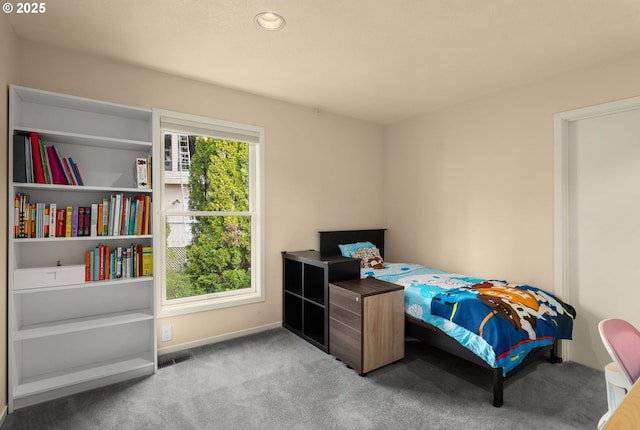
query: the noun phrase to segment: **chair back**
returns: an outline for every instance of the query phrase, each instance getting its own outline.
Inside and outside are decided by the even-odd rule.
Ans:
[[[632,386],[640,376],[640,332],[632,325],[626,321],[621,319],[612,318],[601,321],[598,326],[599,332],[602,340],[608,352],[612,358],[618,365]]]

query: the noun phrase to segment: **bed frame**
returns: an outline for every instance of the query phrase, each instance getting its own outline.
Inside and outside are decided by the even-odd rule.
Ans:
[[[557,340],[551,345],[533,350],[522,362],[503,377],[503,368],[494,368],[490,366],[483,360],[464,347],[458,342],[440,330],[413,317],[405,315],[405,335],[422,341],[485,369],[489,370],[492,376],[493,394],[493,406],[500,407],[503,403],[503,394],[504,382],[512,377],[529,364],[548,352],[549,356],[548,360],[552,363],[558,363],[562,361],[557,352]],[[368,241],[376,245],[384,259],[385,229],[362,230],[324,231],[319,232],[320,236],[320,250],[322,254],[332,255],[339,254],[338,244],[352,243],[363,241]]]

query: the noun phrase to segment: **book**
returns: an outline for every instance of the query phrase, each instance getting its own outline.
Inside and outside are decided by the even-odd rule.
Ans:
[[[103,235],[107,237],[110,233],[109,227],[110,213],[110,199],[108,198],[103,198]]]
[[[45,203],[37,202],[35,205],[35,233],[34,237],[39,238],[44,238],[44,215]]]
[[[116,278],[119,278],[118,279],[123,277],[123,251],[122,247],[118,247],[117,249],[116,256]]]
[[[31,146],[30,139],[31,138],[27,137],[25,145],[27,146],[25,151],[26,157],[25,164],[26,162],[26,167],[27,183],[35,183],[34,177],[33,164],[32,151]]]
[[[56,222],[55,237],[66,237],[66,209],[59,208],[61,209],[56,209]]]
[[[113,224],[112,235],[116,236],[121,234],[120,232],[121,224],[122,210],[122,206],[123,194],[118,192],[115,196],[115,201],[113,204],[114,209],[113,212]]]
[[[151,188],[152,188],[152,157],[150,154],[147,158],[147,171],[148,187]]]
[[[77,207],[77,209],[74,208],[74,217],[77,210],[77,229],[76,236],[83,236],[84,234],[85,207]]]
[[[43,183],[44,185],[45,181],[42,158],[40,150],[39,139],[38,133],[34,132],[30,132],[30,138],[32,157],[32,161],[34,172],[34,183]]]
[[[68,206],[66,207],[65,220],[65,232],[64,236],[67,237],[72,237],[72,230],[73,212],[73,208],[72,206]]]
[[[148,174],[147,159],[145,158],[136,158],[135,163],[135,171],[136,185],[138,188],[147,189],[149,188]]]
[[[41,237],[50,237],[50,208],[45,205],[44,209],[43,230],[43,236]]]
[[[104,245],[100,245],[96,248],[96,252],[98,253],[98,262],[97,266],[98,272],[98,280],[104,280],[105,278],[105,247]]]
[[[91,273],[91,269],[92,263],[91,265],[92,258],[91,251],[86,251],[85,254],[85,281],[91,281],[92,279]]]
[[[84,223],[83,236],[90,236],[91,221],[92,213],[92,208],[88,206],[84,208]]]
[[[90,236],[97,236],[98,234],[98,222],[99,208],[99,204],[95,203],[94,202],[91,206],[90,230],[89,233]]]
[[[49,209],[49,237],[55,237],[56,235],[57,213],[57,204],[55,203],[51,203]]]
[[[54,145],[51,145],[46,147],[52,178],[52,183],[55,184],[65,185],[69,185],[64,169],[61,158],[59,158],[59,155]]]
[[[73,163],[73,167],[74,171],[79,179],[80,185],[85,185],[78,166],[76,163]]]
[[[77,237],[78,235],[79,212],[79,207],[77,206],[73,206],[72,211],[72,221],[71,219],[72,224],[72,228],[71,237]]]
[[[19,233],[20,215],[20,197],[18,194],[14,199],[14,205],[13,228],[14,238],[19,238],[18,231]]]
[[[27,147],[29,144],[27,137],[22,135],[14,135],[13,146],[13,182],[27,183]]]
[[[43,165],[43,169],[45,176],[45,183],[49,184],[53,184],[51,168],[49,160],[49,156],[47,148],[40,139],[40,150],[42,155]]]
[[[153,276],[153,248],[149,246],[144,246],[146,247],[142,247],[142,271],[141,276]]]
[[[72,183],[67,171],[64,165],[64,159],[61,155],[58,149],[53,145],[50,145],[54,148],[56,162],[59,166],[64,176],[64,179],[66,183],[66,185],[72,185]]]
[[[77,164],[73,161],[71,157],[68,157],[69,165],[73,174],[74,174],[75,180],[78,186],[79,185],[84,185],[84,183],[80,174],[80,172]]]
[[[65,172],[69,178],[70,182],[70,185],[78,185],[75,179],[75,177],[72,171],[67,158],[63,158],[63,163],[65,171]]]

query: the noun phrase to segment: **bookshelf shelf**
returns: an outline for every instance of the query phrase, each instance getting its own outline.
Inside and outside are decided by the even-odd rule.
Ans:
[[[102,194],[106,192],[117,193],[115,192],[125,193],[152,194],[152,190],[145,188],[109,187],[111,186],[88,186],[45,184],[31,183],[23,183],[17,182],[12,184],[15,189],[19,191],[28,190],[56,191],[63,192],[75,193],[77,192]]]
[[[8,301],[8,377],[9,413],[18,408],[135,377],[152,374],[157,370],[155,296],[155,280],[152,275],[71,283],[66,279],[51,281],[51,268],[58,265],[83,267],[88,260],[85,253],[102,245],[106,248],[128,247],[135,243],[147,249],[154,247],[153,223],[151,203],[155,194],[153,189],[136,187],[135,160],[152,155],[152,114],[149,110],[12,85],[9,92],[9,198]],[[45,207],[92,207],[101,203],[115,195],[125,199],[145,201],[145,212],[149,234],[39,237],[14,237],[22,234],[22,206],[16,209],[16,197],[21,194],[29,195],[29,204],[44,203]],[[30,167],[15,160],[35,161],[27,150],[33,143],[32,133],[37,133],[42,148],[54,146],[63,159],[73,160],[81,174],[84,185],[65,185],[44,181],[20,182],[14,174]],[[146,233],[148,229],[139,229],[139,219],[131,216],[129,232]],[[23,277],[24,272],[45,274],[46,278]]]
[[[148,141],[142,141],[105,137],[74,133],[62,132],[44,129],[33,128],[15,127],[14,132],[19,133],[36,132],[40,135],[42,139],[55,144],[69,144],[101,148],[108,147],[112,149],[116,149],[132,151],[137,150],[151,150],[152,143]]]
[[[77,318],[54,323],[42,323],[29,326],[24,326],[19,329],[16,335],[15,340],[21,340],[34,339],[44,337],[60,335],[80,331],[91,330],[93,329],[148,320],[153,318],[153,314],[151,310],[136,310],[138,311],[123,312],[105,315]]]
[[[30,378],[21,382],[15,389],[15,403],[22,403],[31,398],[46,397],[47,392],[83,384],[89,389],[95,386],[94,381],[104,378],[108,378],[117,382],[138,376],[144,375],[152,371],[155,365],[155,360],[147,355],[138,355],[130,357],[102,362],[89,367],[82,367],[67,369],[61,372],[54,372]]]
[[[13,238],[13,242],[18,243],[59,242],[85,242],[89,241],[98,242],[104,242],[115,241],[124,239],[137,241],[141,239],[151,239],[153,235],[115,235],[113,236],[87,236],[65,237],[55,237],[33,238]]]

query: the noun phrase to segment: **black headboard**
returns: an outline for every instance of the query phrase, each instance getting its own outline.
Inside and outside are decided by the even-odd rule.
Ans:
[[[346,244],[358,242],[368,241],[377,246],[383,259],[384,259],[385,241],[385,233],[386,229],[370,229],[366,230],[354,230],[332,231],[323,231],[319,232],[320,238],[320,250],[321,254],[332,255],[341,253],[338,247],[339,244]]]

